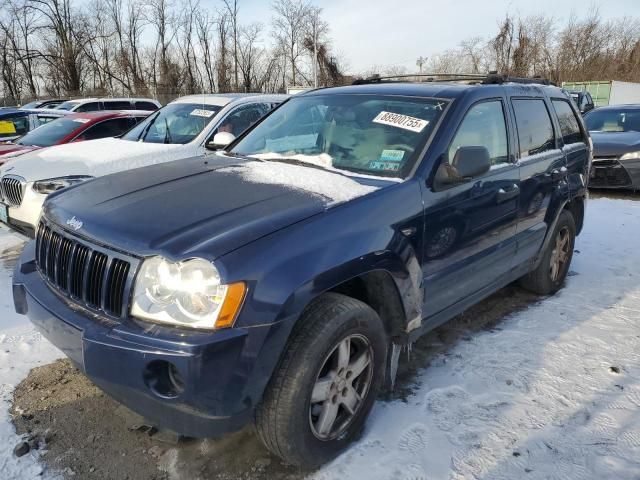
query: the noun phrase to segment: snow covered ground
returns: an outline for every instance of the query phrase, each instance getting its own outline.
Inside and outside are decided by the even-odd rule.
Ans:
[[[363,440],[315,476],[316,480],[335,479],[510,479],[640,479],[640,201],[595,199],[588,206],[585,230],[578,240],[569,278],[565,288],[555,296],[544,300],[502,322],[496,330],[475,335],[470,341],[461,343],[419,375],[417,391],[406,402],[377,403]]]
[[[416,376],[417,390],[405,401],[377,402],[363,439],[342,456],[311,477],[315,480],[343,479],[452,479],[640,479],[640,201],[600,199],[589,202],[585,230],[578,240],[568,283],[560,293],[508,318],[490,331],[479,333],[453,347]],[[51,361],[61,355],[35,332],[24,317],[14,314],[10,290],[11,261],[21,244],[18,236],[0,229],[0,427],[0,478],[35,478],[41,471],[34,453],[16,460],[11,451],[18,440],[9,421],[8,411],[12,388],[34,367]]]
[[[49,363],[63,355],[34,329],[24,316],[19,315],[14,312],[11,288],[12,271],[24,243],[24,237],[11,232],[4,226],[0,226],[0,478],[6,480],[35,478],[43,472],[37,461],[37,453],[33,452],[22,458],[16,458],[13,454],[13,449],[20,439],[16,434],[9,417],[9,410],[13,389],[28,373],[34,367]]]

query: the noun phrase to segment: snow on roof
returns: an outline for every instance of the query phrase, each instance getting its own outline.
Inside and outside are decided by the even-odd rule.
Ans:
[[[362,185],[353,179],[331,171],[316,168],[270,161],[250,161],[241,165],[222,168],[219,172],[234,172],[240,174],[245,181],[261,184],[271,184],[288,186],[293,189],[302,190],[329,200],[330,205],[344,202],[371,193],[380,187]]]

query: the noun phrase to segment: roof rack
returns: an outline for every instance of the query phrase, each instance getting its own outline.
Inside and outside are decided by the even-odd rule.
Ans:
[[[556,85],[547,79],[538,76],[530,77],[516,77],[505,75],[492,71],[487,74],[463,74],[429,73],[407,74],[400,75],[382,76],[376,74],[366,79],[358,79],[353,82],[353,85],[360,85],[382,83],[407,82],[423,83],[436,82],[466,82],[474,84],[495,84],[512,83],[529,84]]]

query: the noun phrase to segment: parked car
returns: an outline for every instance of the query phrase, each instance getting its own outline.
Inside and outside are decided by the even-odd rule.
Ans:
[[[252,95],[230,94],[226,95],[202,95],[182,97],[159,110],[121,137],[66,144],[26,153],[0,169],[0,220],[32,237],[45,197],[53,191],[95,177],[151,164],[181,159],[203,154],[209,149],[215,149],[225,145],[287,97],[280,95]]]
[[[88,112],[106,110],[143,110],[154,111],[161,108],[161,104],[156,100],[147,98],[88,98],[84,99],[68,100],[58,105],[55,109],[62,110],[66,110],[76,112]]]
[[[597,108],[585,116],[585,122],[590,132],[593,143],[594,154],[593,165],[589,186],[596,188],[625,189],[640,190],[640,105],[620,105]]]
[[[588,91],[567,91],[575,103],[579,110],[583,115],[588,112],[594,109],[595,105],[593,99]]]
[[[47,100],[35,100],[26,104],[22,105],[22,109],[46,108],[49,109],[55,108],[61,104],[66,101],[63,99],[49,99]]]
[[[70,114],[50,122],[24,135],[14,142],[0,145],[0,166],[5,162],[25,153],[42,148],[74,142],[120,136],[148,116],[152,112],[146,111],[124,111],[118,112],[107,111],[103,112],[95,112]]]
[[[27,314],[40,331],[71,358],[96,385],[155,424],[189,436],[213,436],[237,429],[253,420],[266,447],[290,463],[312,467],[328,461],[357,437],[384,382],[391,383],[401,348],[515,279],[538,294],[552,294],[562,287],[572,256],[575,236],[581,232],[591,154],[588,134],[580,114],[560,88],[492,75],[475,79],[476,84],[383,82],[298,93],[243,134],[223,152],[106,176],[51,195],[45,204],[36,240],[26,246],[12,280],[16,312]],[[433,242],[445,242],[436,255],[427,254]],[[450,224],[456,234],[438,234]]]
[[[8,108],[0,110],[0,144],[14,140],[24,135],[35,128],[66,115],[68,112],[52,110],[53,109],[31,109],[27,110],[21,109]]]

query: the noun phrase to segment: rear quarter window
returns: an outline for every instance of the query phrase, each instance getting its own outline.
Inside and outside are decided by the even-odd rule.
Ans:
[[[555,141],[553,128],[551,118],[543,99],[513,99],[512,104],[514,109],[519,142],[520,154],[521,158],[542,153],[555,148]]]
[[[578,120],[574,112],[569,104],[567,100],[554,99],[552,102],[554,108],[557,115],[563,142],[565,145],[575,143],[584,142],[585,140],[581,131]]]

